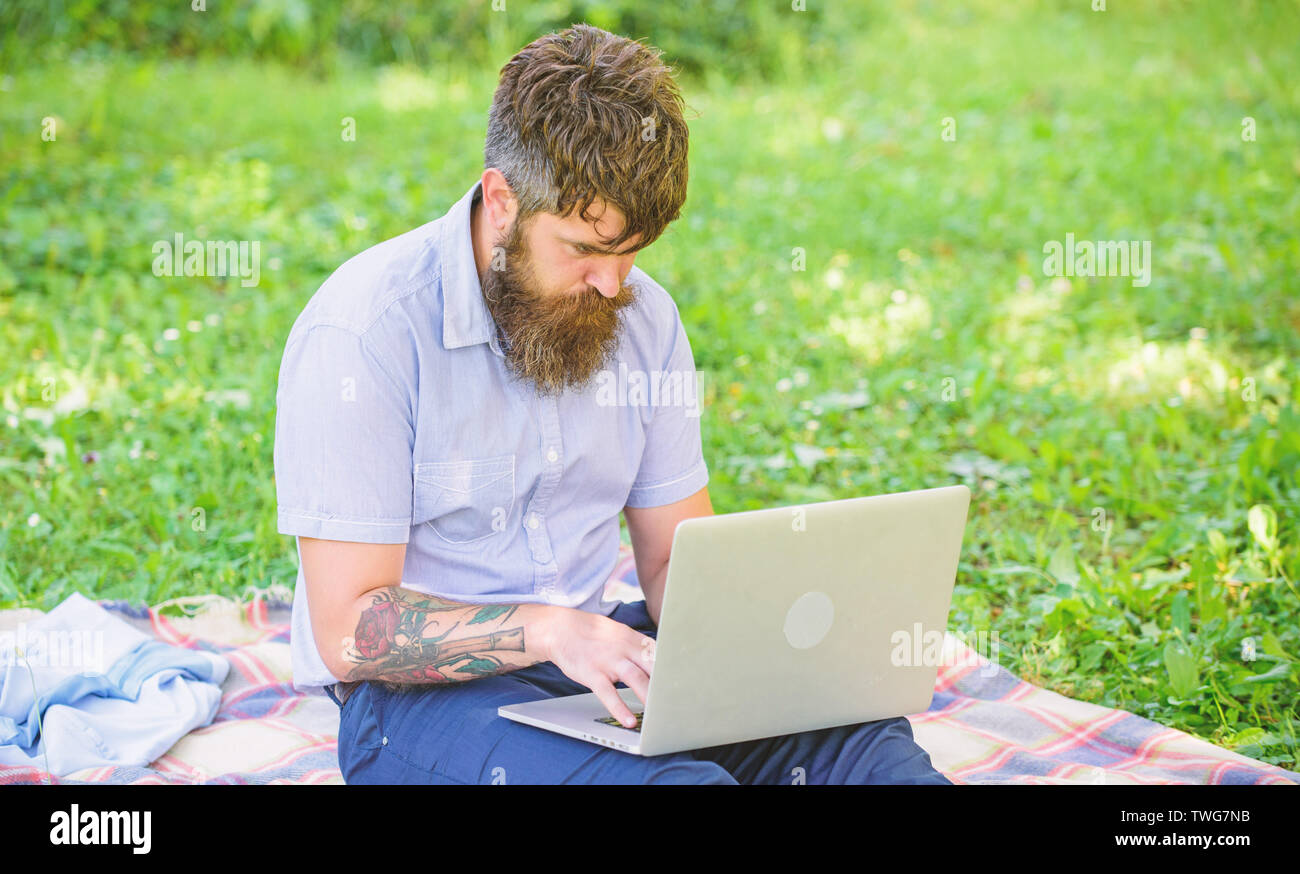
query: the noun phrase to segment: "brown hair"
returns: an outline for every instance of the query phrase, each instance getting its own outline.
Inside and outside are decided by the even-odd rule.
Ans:
[[[516,198],[521,222],[540,212],[568,217],[576,206],[582,219],[592,221],[588,209],[598,197],[617,207],[627,219],[622,233],[604,245],[619,249],[631,237],[642,234],[638,249],[650,245],[680,213],[687,187],[688,130],[682,114],[682,96],[659,51],[587,24],[575,24],[566,30],[541,37],[522,49],[503,67],[490,111],[485,148],[485,166],[500,169]]]

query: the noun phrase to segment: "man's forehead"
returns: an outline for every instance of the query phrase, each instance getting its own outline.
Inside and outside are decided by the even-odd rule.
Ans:
[[[622,232],[625,225],[625,217],[618,207],[601,198],[596,198],[586,212],[593,218],[589,222],[580,215],[576,206],[567,217],[548,216],[555,224],[556,231],[568,241],[581,243],[595,250],[610,251],[606,242],[614,239]],[[624,252],[629,251],[639,243],[641,235],[637,234],[624,244]]]

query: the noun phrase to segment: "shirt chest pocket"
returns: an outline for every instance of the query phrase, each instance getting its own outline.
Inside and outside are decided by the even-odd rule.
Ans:
[[[479,459],[417,463],[414,470],[414,519],[428,526],[446,542],[461,544],[483,540],[505,530],[515,500],[515,455],[511,454]]]

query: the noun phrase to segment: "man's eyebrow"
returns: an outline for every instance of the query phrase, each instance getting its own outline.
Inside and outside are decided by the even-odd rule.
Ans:
[[[606,247],[601,247],[578,240],[571,239],[561,234],[560,237],[561,241],[583,251],[614,255],[619,255],[628,254],[639,250],[637,246],[624,252],[620,253]]]

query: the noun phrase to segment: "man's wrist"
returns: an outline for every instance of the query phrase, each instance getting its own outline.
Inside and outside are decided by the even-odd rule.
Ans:
[[[540,661],[552,661],[555,631],[562,611],[566,609],[558,605],[542,604],[530,604],[529,607],[532,614],[528,623],[528,634],[530,639],[537,639],[537,653]]]

